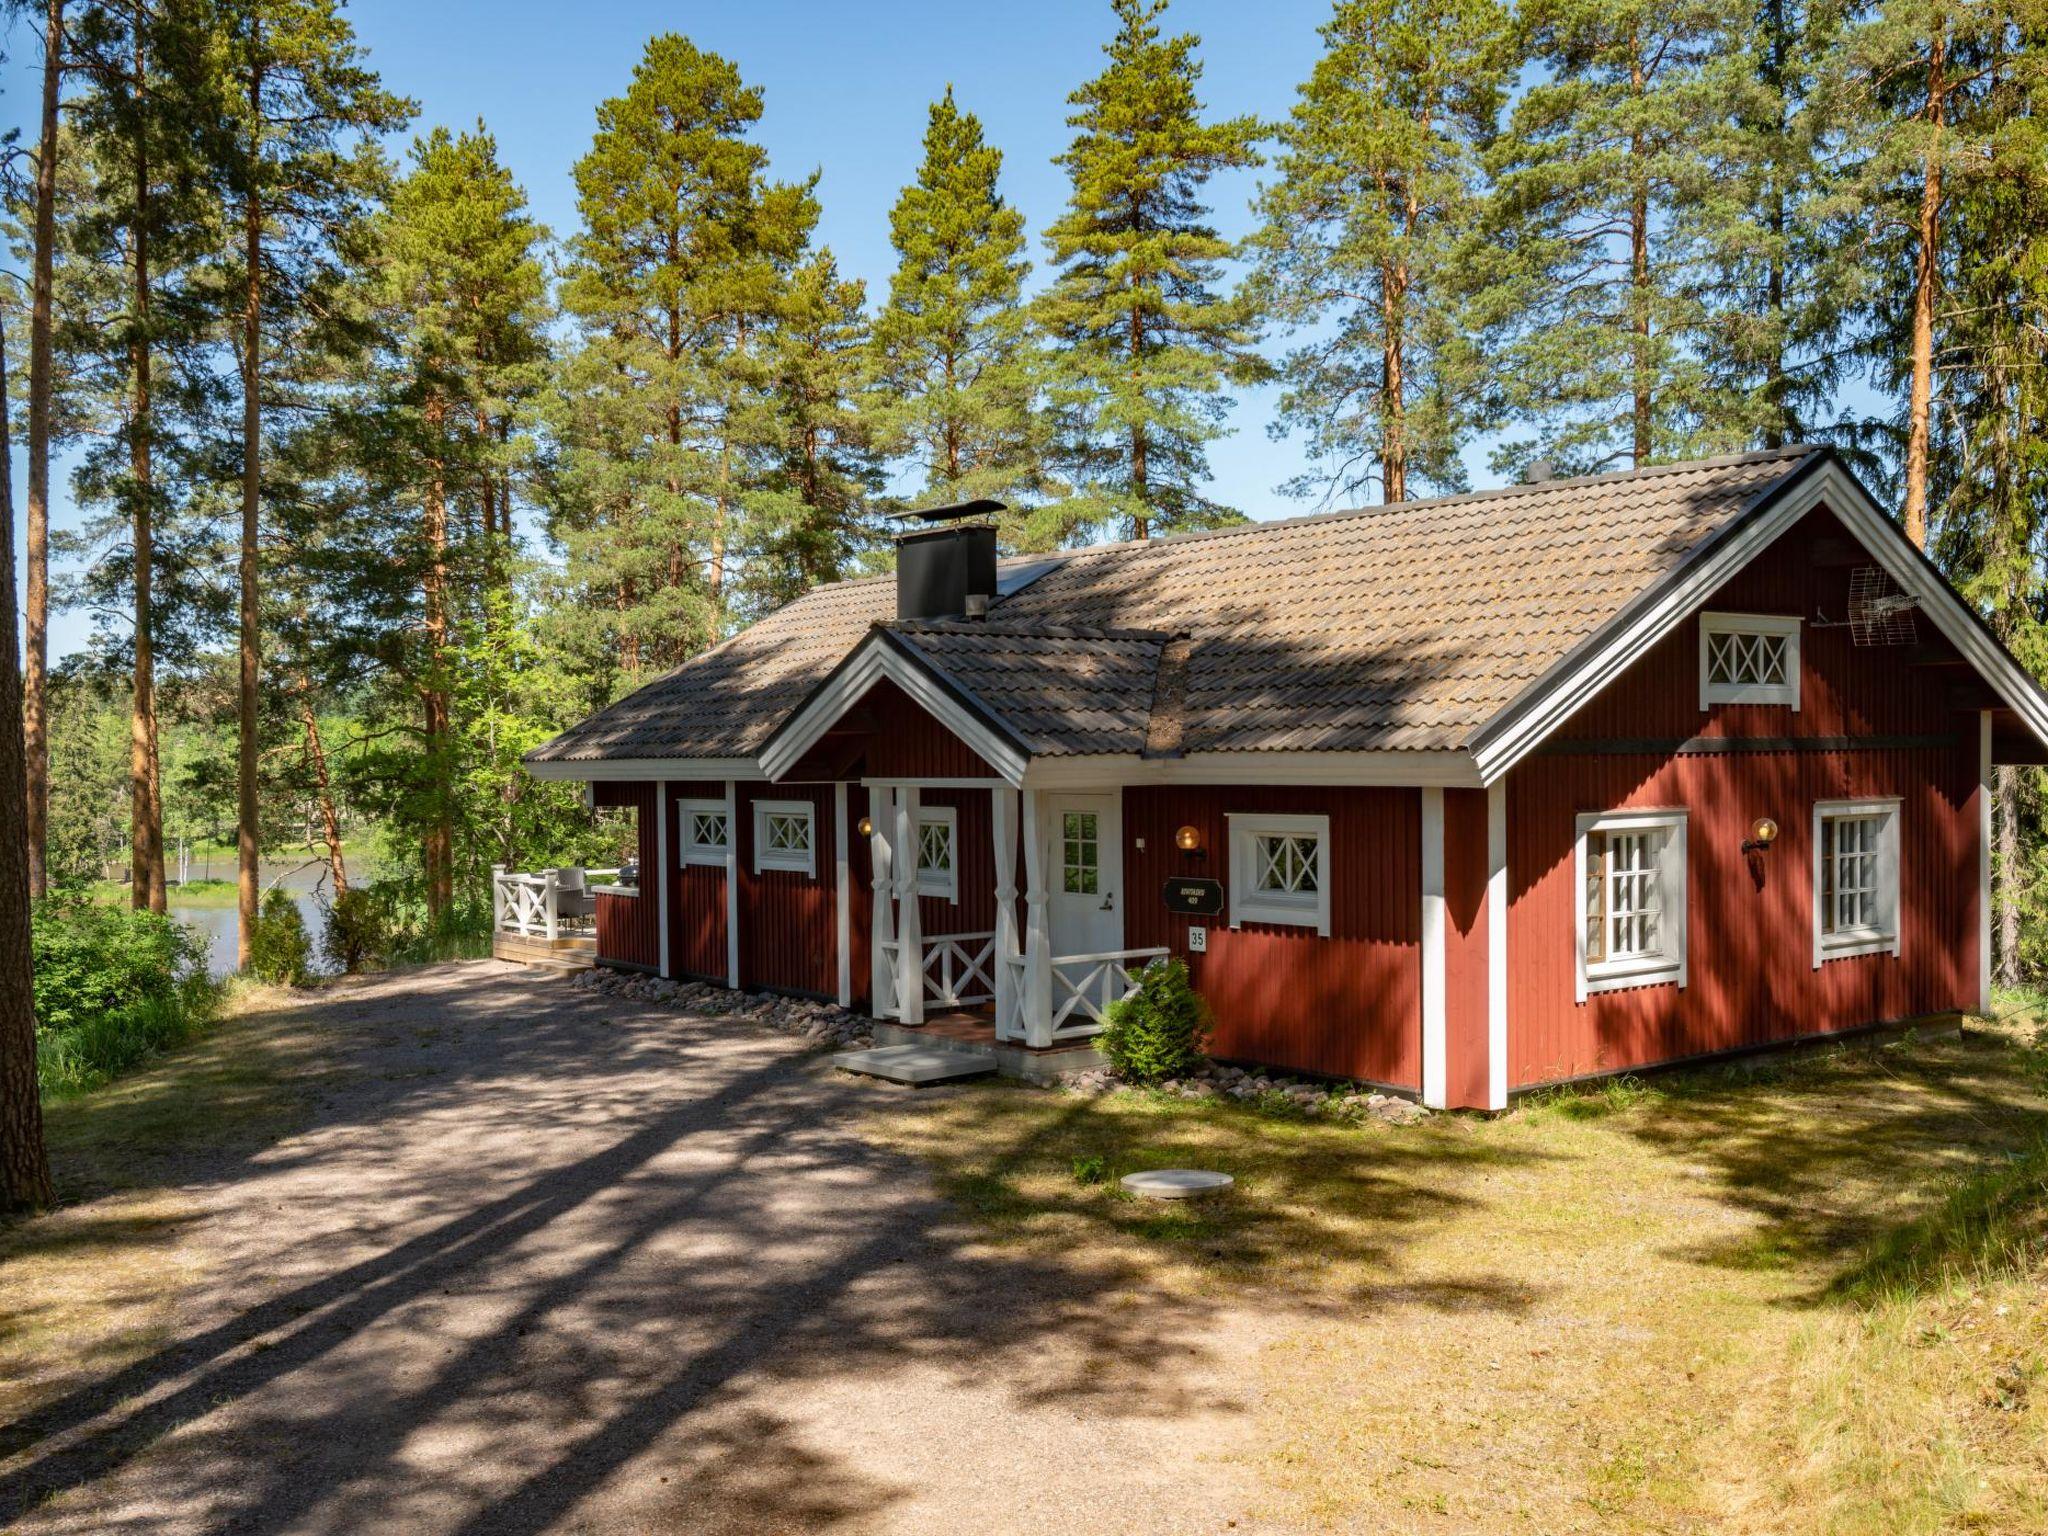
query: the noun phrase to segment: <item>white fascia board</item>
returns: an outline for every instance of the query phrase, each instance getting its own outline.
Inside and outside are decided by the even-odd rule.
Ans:
[[[701,758],[619,759],[526,762],[526,772],[536,780],[604,782],[645,780],[666,781],[719,781],[730,779],[757,781],[765,777],[752,757]]]
[[[806,752],[882,678],[893,682],[927,713],[984,759],[1011,785],[1021,785],[1029,758],[945,689],[932,675],[878,634],[867,639],[846,664],[804,704],[759,756],[759,769],[768,778],[777,779],[794,767]]]
[[[1146,758],[1133,754],[1101,754],[1034,758],[1025,773],[1025,788],[1046,789],[1183,784],[1200,785],[1316,785],[1325,786],[1479,788],[1484,784],[1470,756],[1462,750],[1348,751],[1202,751],[1178,758]]]
[[[1481,732],[1471,752],[1484,783],[1498,781],[1568,718],[1693,613],[1768,546],[1818,506],[1825,504],[1904,591],[1916,598],[1933,623],[2044,742],[2048,742],[2048,704],[2024,672],[1995,643],[1967,609],[1928,568],[1901,531],[1870,499],[1842,465],[1829,459],[1672,585],[1655,604],[1630,617],[1496,733]]]

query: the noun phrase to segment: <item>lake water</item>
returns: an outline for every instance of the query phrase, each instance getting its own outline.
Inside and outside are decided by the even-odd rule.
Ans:
[[[204,936],[209,946],[209,972],[219,978],[235,972],[240,916],[235,906],[196,905],[180,906],[177,887],[174,883],[167,892],[167,914]],[[316,973],[329,973],[336,969],[326,954],[323,943],[328,889],[324,881],[316,887],[313,872],[294,869],[277,882],[292,893],[313,944],[313,968]],[[267,869],[262,871],[264,889],[268,889],[277,872]]]

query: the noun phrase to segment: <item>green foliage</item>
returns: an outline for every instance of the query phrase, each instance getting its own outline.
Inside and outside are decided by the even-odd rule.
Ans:
[[[1135,994],[1111,1006],[1096,1044],[1119,1074],[1136,1083],[1155,1083],[1180,1074],[1200,1064],[1211,1024],[1207,1007],[1192,985],[1188,968],[1178,957],[1151,962],[1139,976]]]
[[[1098,1185],[1104,1183],[1109,1175],[1109,1167],[1106,1159],[1100,1155],[1091,1154],[1075,1157],[1072,1162],[1072,1173],[1076,1181],[1084,1185]]]
[[[1259,125],[1248,116],[1205,124],[1196,91],[1201,72],[1192,33],[1162,39],[1158,22],[1165,0],[1114,0],[1118,32],[1105,48],[1110,64],[1070,97],[1077,136],[1059,161],[1071,178],[1070,206],[1045,237],[1059,274],[1037,303],[1037,317],[1049,339],[1049,398],[1055,421],[1057,462],[1076,494],[1033,516],[1026,538],[1047,545],[1101,530],[1137,536],[1235,521],[1239,515],[1206,496],[1207,444],[1222,434],[1228,382],[1252,380],[1264,370],[1253,348],[1257,326],[1248,301],[1216,291],[1231,244],[1207,223],[1202,188],[1219,171],[1255,165]]]
[[[1296,478],[1289,490],[1353,498],[1376,483],[1386,501],[1408,500],[1416,484],[1452,491],[1467,487],[1460,450],[1488,416],[1486,360],[1465,327],[1463,278],[1484,195],[1480,154],[1493,138],[1519,53],[1503,0],[1343,0],[1322,30],[1326,49],[1280,130],[1279,179],[1260,196],[1253,296],[1268,319],[1307,335],[1284,361],[1280,421],[1302,431],[1321,472]]]
[[[71,898],[53,898],[35,906],[32,929],[39,1083],[46,1096],[89,1091],[194,1032],[213,1016],[219,993],[206,974],[206,946],[196,933],[161,915]]]
[[[326,954],[348,974],[359,973],[381,962],[387,957],[391,943],[384,912],[370,890],[357,886],[338,894],[329,907],[325,921],[324,947]]]
[[[1980,1284],[1999,1277],[2029,1274],[2048,1257],[2048,1141],[1952,1179],[1929,1211],[1882,1237],[1833,1287],[1834,1294],[1869,1301],[1921,1294],[1956,1284]]]
[[[251,939],[248,971],[261,981],[298,987],[310,980],[311,940],[293,894],[281,888],[273,888],[264,895]]]

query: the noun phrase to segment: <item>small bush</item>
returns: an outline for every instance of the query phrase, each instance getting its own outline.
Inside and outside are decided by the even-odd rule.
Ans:
[[[293,894],[278,887],[265,894],[250,941],[248,970],[261,981],[294,986],[303,985],[310,978],[311,942]]]
[[[213,1016],[220,994],[206,971],[207,947],[200,935],[163,915],[59,897],[38,904],[33,919],[38,1081],[45,1096],[58,1097],[93,1090],[156,1053],[188,1039]]]
[[[1098,1185],[1106,1181],[1108,1174],[1108,1164],[1101,1155],[1089,1155],[1073,1158],[1072,1172],[1076,1181],[1084,1185]]]
[[[354,887],[338,895],[328,910],[325,927],[325,949],[331,960],[351,975],[388,960],[391,936],[385,913],[370,890]]]
[[[1187,966],[1179,959],[1156,960],[1139,975],[1136,993],[1111,1007],[1096,1043],[1120,1075],[1137,1083],[1155,1083],[1192,1069],[1202,1058],[1211,1024],[1207,1006],[1193,988]]]

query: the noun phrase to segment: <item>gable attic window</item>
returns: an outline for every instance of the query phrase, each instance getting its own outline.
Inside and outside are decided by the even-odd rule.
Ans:
[[[1577,884],[1577,999],[1582,1002],[1592,993],[1623,988],[1686,983],[1686,813],[1675,810],[1591,814],[1579,816],[1575,853]]]
[[[1900,952],[1898,799],[1817,802],[1814,809],[1814,968],[1828,960],[1853,955]]]
[[[794,871],[815,877],[814,806],[808,801],[765,801],[755,801],[754,812],[755,869],[757,873],[772,870]]]
[[[1723,704],[1763,704],[1788,706],[1795,711],[1800,707],[1800,620],[1790,616],[1702,613],[1699,620],[1701,709]]]
[[[726,864],[730,846],[730,831],[727,806],[723,799],[685,799],[678,802],[680,863],[685,866],[700,865],[722,867]]]
[[[1328,816],[1229,813],[1230,859],[1230,926],[1237,929],[1245,921],[1313,927],[1324,937],[1330,933],[1329,870],[1329,820]]]
[[[921,807],[918,816],[917,845],[917,889],[920,894],[958,902],[955,850],[957,842],[957,810],[952,807]]]

